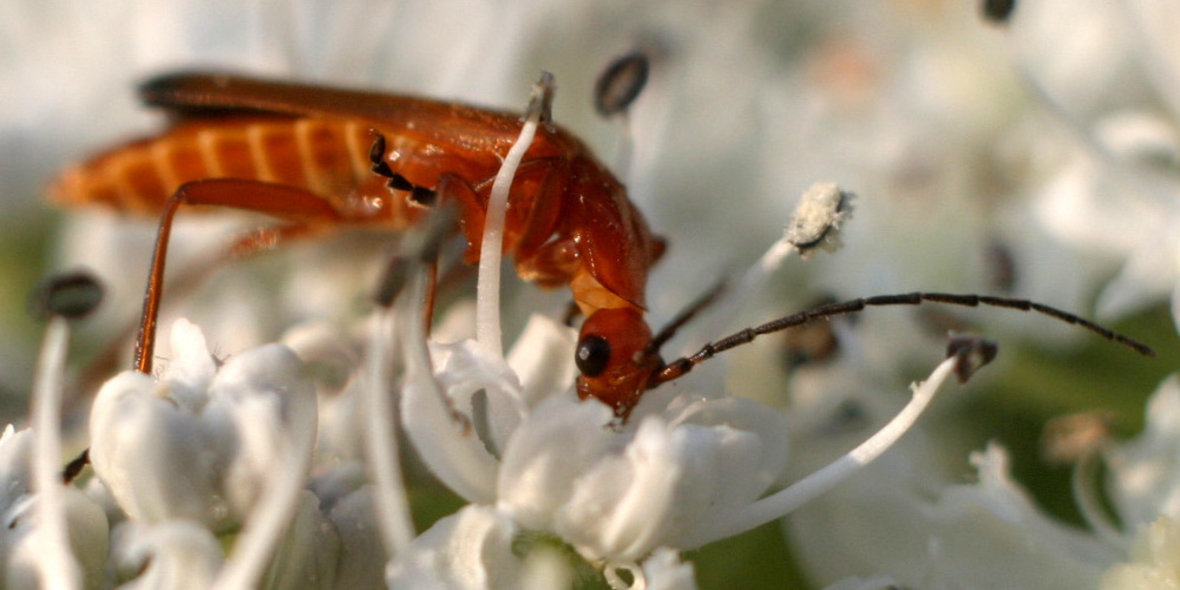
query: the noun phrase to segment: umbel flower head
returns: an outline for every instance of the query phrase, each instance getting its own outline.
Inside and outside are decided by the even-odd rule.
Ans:
[[[541,317],[502,355],[498,337],[457,343],[407,332],[420,316],[410,309],[378,314],[363,352],[367,366],[336,396],[320,395],[315,416],[301,415],[312,381],[286,349],[264,343],[293,317],[324,317],[323,309],[353,309],[371,273],[346,250],[316,249],[314,261],[299,253],[293,280],[278,287],[239,265],[219,270],[240,280],[208,287],[221,301],[171,310],[196,321],[176,323],[176,348],[158,380],[121,374],[105,388],[96,447],[104,467],[88,491],[104,500],[116,530],[106,586],[379,587],[387,560],[392,585],[565,587],[541,548],[522,557],[518,541],[538,535],[602,566],[616,587],[641,578],[650,587],[691,587],[694,572],[678,553],[786,512],[828,485],[785,487],[782,465],[797,467],[815,433],[801,429],[797,415],[722,397],[720,360],[651,392],[623,424],[573,400],[572,338],[566,327]],[[6,172],[20,169],[23,184],[37,184],[23,168],[50,169],[133,126],[132,78],[202,62],[337,83],[375,85],[485,104],[507,104],[521,78],[553,66],[573,91],[616,48],[649,50],[653,60],[651,100],[629,116],[636,143],[619,147],[619,176],[674,246],[660,268],[660,295],[693,291],[732,256],[746,256],[764,242],[791,195],[817,176],[836,178],[866,194],[860,227],[876,228],[844,239],[856,254],[791,285],[818,284],[848,296],[924,286],[976,290],[981,244],[1026,245],[1025,226],[996,213],[998,193],[1023,192],[1033,183],[1018,172],[997,181],[995,151],[1007,115],[1020,110],[1010,85],[996,78],[976,21],[956,18],[975,9],[942,3],[870,3],[853,11],[836,3],[605,3],[586,1],[499,4],[317,2],[215,9],[181,0],[123,11],[75,11],[61,3],[17,0],[4,23],[18,50],[0,56],[8,91]],[[403,428],[428,466],[471,504],[419,536],[409,517],[398,452],[373,453],[375,438],[396,444]],[[127,282],[120,299],[134,307],[142,293],[138,261],[155,227],[131,244],[126,220],[105,219],[71,250],[92,258],[110,252],[110,278]],[[1047,274],[1019,247],[1013,255],[1020,293],[1076,310],[1090,293],[1067,279],[1078,265],[1055,263]],[[1143,262],[1115,295],[1170,292],[1174,268],[1158,273],[1174,249],[1142,246]],[[881,367],[906,365],[896,343],[928,353],[924,340],[894,334],[861,350]],[[1088,225],[1069,200],[1046,201],[1037,217],[1075,229]],[[753,271],[715,312],[744,308],[766,273]],[[822,225],[796,226],[794,246],[832,244]],[[867,488],[877,499],[913,480],[894,470]],[[570,108],[560,118],[599,147],[606,142]],[[94,554],[69,544],[88,581]],[[190,228],[202,253],[212,240],[200,219]],[[2,354],[6,380],[30,364]],[[980,474],[1001,473],[996,454],[987,453]],[[51,568],[53,562],[31,544],[20,552]],[[948,554],[920,554],[906,562],[920,565]],[[1143,235],[1134,219],[1116,237]],[[196,323],[208,337],[214,355],[194,336]],[[1020,199],[1005,198],[1000,208],[1022,211]],[[13,531],[29,531],[35,519],[21,518]],[[701,210],[716,231],[700,232]],[[1168,243],[1168,231],[1152,231],[1157,243]],[[729,206],[749,194],[753,206]],[[710,338],[727,327],[699,329]],[[932,578],[905,578],[915,587]],[[783,259],[768,252],[767,267]]]

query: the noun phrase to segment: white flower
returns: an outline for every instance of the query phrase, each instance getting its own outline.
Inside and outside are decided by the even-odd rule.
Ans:
[[[1152,523],[1160,515],[1180,520],[1180,377],[1173,375],[1164,381],[1151,398],[1145,411],[1146,425],[1141,435],[1135,439],[1109,449],[1104,455],[1111,468],[1109,494],[1128,531]]]
[[[91,461],[104,484],[132,520],[154,522],[171,518],[189,518],[221,530],[242,521],[267,483],[278,454],[289,452],[278,446],[292,436],[283,433],[315,430],[314,398],[309,383],[301,378],[299,361],[287,348],[273,345],[235,355],[220,367],[209,353],[199,328],[182,320],[174,325],[171,339],[176,356],[158,379],[128,370],[107,383],[97,396],[91,415]]]
[[[734,517],[739,510],[760,497],[777,478],[786,457],[786,425],[784,417],[761,406],[735,398],[713,402],[700,401],[662,415],[643,416],[620,432],[609,428],[614,414],[603,404],[574,402],[573,396],[557,396],[535,410],[504,448],[499,477],[497,506],[528,528],[554,531],[591,560],[638,561],[661,545],[691,550],[685,541],[701,534],[700,530]]]
[[[740,398],[704,399],[681,395],[662,409],[641,405],[626,424],[619,425],[611,409],[595,400],[577,402],[567,382],[530,409],[510,367],[469,341],[448,345],[433,345],[439,382],[449,401],[440,401],[433,380],[414,370],[402,393],[405,428],[420,454],[443,481],[474,504],[488,505],[517,528],[554,533],[589,560],[613,568],[633,568],[663,547],[685,551],[748,529],[780,516],[848,474],[809,478],[778,493],[766,495],[780,477],[787,450],[785,417],[776,411]],[[564,364],[572,364],[572,336],[567,329],[535,316],[510,355],[519,360],[523,350],[546,355],[565,350]],[[954,364],[947,360],[923,388],[925,401]],[[863,453],[867,463],[892,442],[868,442],[852,454]],[[419,554],[420,539],[395,564]],[[569,369],[551,364],[540,370],[559,374]],[[486,397],[482,404],[474,404],[472,394],[481,391]],[[921,411],[916,402],[907,420]],[[896,427],[894,438],[909,426]],[[524,408],[525,414],[504,410]]]
[[[929,478],[912,454],[895,453],[823,499],[795,514],[790,521],[791,533],[811,541],[798,547],[810,570],[819,580],[832,582],[852,572],[878,572],[896,579],[901,585],[919,588],[1077,588],[1092,587],[1104,568],[1111,564],[1117,555],[1092,535],[1056,522],[1042,512],[1008,474],[1006,452],[995,444],[971,457],[979,478],[977,484],[950,484]]]
[[[286,346],[269,345],[241,353],[220,365],[209,353],[200,330],[186,321],[178,321],[171,332],[175,357],[158,379],[135,372],[122,373],[107,383],[97,395],[91,415],[91,461],[98,476],[137,528],[125,535],[123,552],[133,556],[160,553],[142,584],[166,584],[173,576],[170,554],[182,564],[195,563],[204,570],[216,566],[200,534],[169,532],[177,520],[195,521],[216,534],[244,524],[228,564],[217,572],[215,588],[255,583],[285,529],[290,533],[278,555],[306,565],[297,555],[318,538],[319,525],[302,524],[324,518],[300,491],[306,477],[316,429],[316,403],[313,388],[301,373],[301,362]],[[287,568],[283,574],[297,575],[300,568]],[[283,575],[271,582],[282,588]],[[201,556],[196,562],[184,555]]]

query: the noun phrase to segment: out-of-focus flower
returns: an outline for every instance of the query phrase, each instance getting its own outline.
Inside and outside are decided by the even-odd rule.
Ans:
[[[42,588],[39,565],[47,550],[38,538],[38,520],[35,514],[38,497],[31,493],[29,468],[32,454],[33,432],[27,429],[18,432],[9,424],[0,436],[0,516],[4,525],[0,528],[0,559],[3,563],[3,585],[7,588]],[[66,487],[63,491],[63,505],[68,541],[68,549],[81,567],[80,580],[83,588],[98,588],[102,586],[108,543],[108,530],[106,518],[98,504],[77,489]]]
[[[1103,578],[1101,587],[1105,590],[1161,589],[1180,585],[1180,532],[1174,519],[1167,516],[1161,516],[1155,521],[1142,527],[1135,538],[1129,553],[1129,561],[1117,564],[1107,571]]]
[[[1180,78],[1180,63],[1176,59],[1170,32],[1180,25],[1180,13],[1163,3],[1144,1],[1112,2],[1097,0],[1081,2],[1042,1],[1022,4],[1014,14],[1008,35],[1014,65],[1051,120],[1053,133],[1044,133],[1045,121],[1035,121],[1026,131],[1014,133],[1041,165],[1040,177],[1030,177],[1033,220],[1077,257],[1089,259],[1086,281],[1104,280],[1113,269],[1122,269],[1102,292],[1097,309],[1106,316],[1120,315],[1168,299],[1176,309],[1179,261],[1175,229],[1180,218],[1180,145],[1175,134],[1180,102],[1174,89]],[[1057,26],[1064,17],[1070,19],[1070,27]]]
[[[1177,411],[1180,407],[1180,380],[1173,375],[1154,393],[1147,412],[1147,426],[1141,435],[1127,442],[1108,441],[1100,447],[1108,469],[1105,488],[1115,516],[1106,516],[1086,478],[1096,472],[1084,458],[1074,485],[1087,528],[1062,523],[1045,513],[1009,473],[1007,452],[994,443],[971,457],[977,478],[976,483],[951,483],[931,468],[932,438],[919,430],[893,453],[793,516],[788,525],[793,535],[807,540],[795,546],[819,582],[830,583],[850,575],[884,574],[902,586],[919,588],[986,587],[1064,588],[1165,588],[1176,580],[1176,520],[1180,515],[1180,480],[1176,476]]]
[[[520,557],[513,552],[513,538],[518,530],[510,519],[490,508],[471,505],[440,521],[416,540],[410,554],[402,556],[390,566],[387,574],[390,587],[411,589],[450,588],[457,590],[475,590],[485,588],[513,588],[520,581],[522,566]]]

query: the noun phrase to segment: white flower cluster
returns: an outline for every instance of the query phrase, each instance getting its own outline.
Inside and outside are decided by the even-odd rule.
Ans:
[[[480,340],[428,344],[421,325],[424,276],[418,272],[397,311],[378,311],[362,379],[342,395],[367,395],[368,468],[377,483],[371,508],[389,555],[356,549],[367,533],[336,522],[328,499],[307,486],[318,427],[316,391],[295,351],[276,343],[242,352],[221,363],[211,355],[201,331],[185,319],[172,324],[170,364],[156,377],[129,370],[108,381],[96,395],[90,417],[94,494],[106,498],[113,526],[114,573],[91,570],[55,581],[51,574],[75,561],[64,546],[38,557],[43,582],[66,587],[110,583],[129,588],[337,588],[388,561],[384,579],[390,587],[547,588],[565,571],[520,553],[515,542],[522,532],[546,533],[604,572],[612,587],[644,589],[692,586],[692,569],[676,555],[777,519],[824,492],[882,454],[909,429],[962,359],[953,356],[941,364],[898,416],[848,455],[787,488],[772,492],[787,459],[787,421],[778,411],[738,398],[682,395],[638,408],[622,423],[613,409],[596,400],[578,401],[572,392],[573,332],[549,319],[535,315],[507,358]],[[396,451],[391,449],[401,428],[432,472],[471,504],[416,537],[409,522]],[[543,92],[537,92],[528,119],[494,186],[484,235],[503,231],[505,194],[539,121]],[[478,301],[491,303],[475,332],[499,340],[497,299],[483,294],[498,289],[499,257],[482,256]],[[394,342],[404,351],[406,371],[395,394],[397,409],[381,406]],[[800,206],[816,234],[826,234],[840,219],[835,206],[818,216],[812,200],[838,192],[833,186]],[[61,483],[50,481],[31,496],[43,505]],[[232,551],[224,558],[217,537],[232,537]],[[95,564],[97,546],[79,549]],[[36,533],[47,537],[53,529],[40,520]],[[363,488],[337,500],[341,504],[369,491]],[[46,379],[60,370],[60,362],[45,366]],[[56,317],[51,334],[61,334],[64,320]],[[65,344],[56,336],[53,354],[60,356]],[[61,388],[49,378],[43,396]],[[386,319],[397,327],[393,343]]]
[[[945,416],[930,429],[912,425],[952,366],[945,360],[908,400],[890,399],[929,361],[931,321],[866,317],[858,327],[832,322],[837,361],[768,380],[772,360],[719,360],[649,393],[625,422],[596,401],[575,400],[574,332],[542,313],[533,290],[497,304],[499,269],[487,259],[475,321],[456,312],[425,336],[413,291],[357,329],[354,314],[389,244],[366,235],[297,253],[290,274],[244,263],[209,272],[209,244],[241,232],[239,220],[188,219],[178,225],[172,267],[180,277],[158,374],[119,373],[94,396],[89,425],[93,473],[62,487],[56,409],[66,343],[58,321],[50,325],[30,429],[7,428],[0,441],[0,586],[16,588],[560,588],[577,584],[578,567],[598,573],[614,588],[693,588],[700,572],[685,553],[789,514],[790,556],[812,581],[838,588],[1166,588],[1180,584],[1180,479],[1176,474],[1180,385],[1171,378],[1153,396],[1144,434],[1126,443],[1107,442],[1078,467],[1077,497],[1084,527],[1048,516],[1010,474],[1008,451],[995,442],[970,456],[976,483],[945,465],[968,454],[953,433],[965,419]],[[584,96],[595,66],[636,47],[653,58],[651,80],[621,134],[565,104],[557,119],[595,146],[617,145],[615,166],[629,193],[672,246],[651,280],[652,322],[737,260],[754,254],[812,180],[831,177],[859,195],[856,222],[848,221],[846,193],[821,184],[781,239],[693,331],[697,342],[729,332],[738,311],[756,309],[769,273],[803,247],[843,244],[843,255],[809,261],[778,300],[826,291],[845,297],[912,290],[997,291],[1080,311],[1096,296],[1100,315],[1123,314],[1166,301],[1180,314],[1177,214],[1180,63],[1172,40],[1180,12],[1156,0],[1023,0],[1000,27],[983,24],[972,3],[682,2],[296,2],[220,10],[183,0],[109,3],[102,12],[66,0],[16,1],[1,9],[0,72],[0,177],[6,190],[21,195],[78,152],[128,132],[141,112],[125,99],[134,76],[211,62],[331,82],[374,83],[482,104],[504,104],[539,67],[556,71],[566,97]],[[102,339],[120,330],[142,295],[141,257],[154,230],[99,215],[70,220],[65,255],[107,271],[115,304],[88,328]],[[415,526],[417,485],[427,471],[465,503],[424,531]],[[996,315],[1002,341],[1038,344],[1064,338],[1019,314]],[[0,391],[25,380],[30,353],[0,354]],[[502,354],[499,318],[522,331]],[[7,199],[1,230],[21,207]],[[294,323],[278,344],[261,344]]]
[[[549,588],[553,575],[518,554],[515,540],[525,530],[548,533],[606,571],[617,587],[676,588],[691,584],[692,572],[675,554],[774,520],[874,458],[905,431],[954,367],[954,359],[943,362],[886,438],[877,437],[853,453],[852,468],[766,496],[780,476],[787,450],[785,418],[774,410],[737,398],[710,400],[681,396],[659,412],[649,410],[620,426],[610,408],[596,401],[578,402],[571,389],[572,331],[537,315],[505,359],[488,353],[475,341],[431,345],[432,367],[411,368],[401,394],[401,422],[419,454],[443,482],[471,503],[394,553],[386,574],[390,587]],[[315,390],[293,350],[277,343],[240,353],[220,364],[209,352],[200,330],[183,319],[171,327],[173,359],[157,378],[130,371],[112,378],[99,392],[91,412],[91,459],[96,476],[87,496],[69,486],[68,516],[72,554],[82,563],[86,588],[114,583],[126,588],[340,588],[373,583],[387,557],[363,545],[375,542],[374,534],[355,523],[380,521],[365,487],[334,498],[307,482],[317,424]],[[29,493],[23,469],[29,435],[8,431],[0,447],[11,460],[4,475],[12,479],[13,533],[41,528],[21,519],[19,511],[45,493]],[[52,553],[29,554],[9,552],[9,566],[51,558]],[[112,523],[113,574],[105,569],[107,519]],[[486,396],[484,428],[478,428],[476,393]],[[224,558],[220,544],[232,538],[232,551]],[[628,570],[632,583],[624,583],[616,570]],[[411,323],[421,312],[413,308],[404,319]]]

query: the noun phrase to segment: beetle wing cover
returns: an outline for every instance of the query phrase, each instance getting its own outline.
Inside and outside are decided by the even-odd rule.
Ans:
[[[521,125],[517,114],[474,107],[459,103],[437,101],[402,95],[344,89],[224,74],[181,72],[152,78],[139,86],[139,95],[146,105],[165,108],[182,117],[207,116],[246,111],[305,117],[335,118],[364,120],[375,127],[407,130],[429,139],[438,138],[443,144],[472,143],[471,149],[493,149],[500,144],[509,145],[519,133]],[[469,142],[456,142],[456,138],[469,138]]]
[[[656,251],[650,230],[642,216],[626,197],[622,185],[608,175],[595,177],[595,186],[584,186],[573,214],[578,220],[572,231],[581,258],[595,279],[614,294],[640,308],[646,308],[645,291],[648,270],[654,261]],[[606,193],[606,198],[590,198],[585,195]]]

